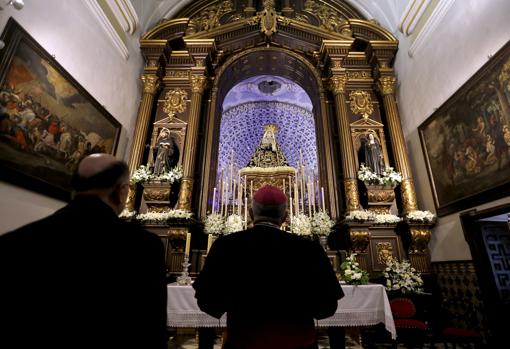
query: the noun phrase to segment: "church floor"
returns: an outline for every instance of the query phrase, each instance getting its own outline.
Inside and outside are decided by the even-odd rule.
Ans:
[[[171,334],[169,341],[168,349],[198,349],[198,341],[196,331],[191,329],[179,329]],[[325,332],[319,331],[319,349],[330,349],[328,337]],[[350,335],[346,335],[346,349],[361,349],[364,347],[352,339]],[[218,331],[215,342],[214,349],[221,349],[222,340],[221,335]],[[393,348],[389,342],[388,344],[375,345],[374,349],[380,349]],[[437,349],[442,349],[445,347],[439,343],[434,347]],[[403,349],[408,347],[399,344],[397,349]]]

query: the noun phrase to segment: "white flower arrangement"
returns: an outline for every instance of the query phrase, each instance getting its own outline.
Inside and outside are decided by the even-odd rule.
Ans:
[[[240,216],[236,214],[231,214],[233,215],[228,216],[225,222],[224,226],[224,230],[223,230],[225,234],[228,234],[243,230],[244,228],[244,221],[241,216]]]
[[[395,186],[398,184],[402,182],[402,175],[398,172],[394,171],[394,167],[387,167],[383,170],[382,174],[381,179],[382,184],[386,186]]]
[[[130,184],[142,183],[145,182],[149,181],[152,177],[152,173],[148,167],[144,165],[142,165],[137,169],[135,170],[130,179]]]
[[[413,293],[422,291],[423,281],[420,275],[411,265],[409,261],[404,260],[400,262],[390,257],[386,263],[386,267],[383,274],[386,279],[386,289],[395,291],[399,290],[403,293]]]
[[[312,216],[311,221],[312,233],[315,235],[324,236],[328,236],[331,230],[335,223],[329,216],[325,211],[318,211]]]
[[[395,186],[402,182],[402,175],[398,172],[394,171],[394,167],[386,167],[380,175],[374,172],[368,167],[363,164],[362,163],[358,172],[358,178],[366,184],[368,185]]]
[[[166,182],[173,183],[181,179],[183,175],[183,170],[181,166],[179,166],[181,165],[173,167],[170,171],[164,173],[159,176],[154,177],[153,180],[157,180],[162,182]]]
[[[366,167],[364,163],[362,163],[359,170],[358,171],[358,178],[365,183],[372,184],[380,184],[379,177],[376,173],[372,172],[370,168]]]
[[[125,209],[119,214],[119,218],[123,219],[128,220],[132,218],[136,215],[136,211],[132,211],[127,208],[123,208]]]
[[[408,213],[406,217],[408,221],[412,222],[425,223],[432,223],[436,220],[436,215],[429,211],[424,211],[416,210]]]
[[[291,232],[302,236],[307,236],[311,235],[312,231],[312,228],[311,223],[309,217],[301,213],[292,217],[291,226]]]
[[[204,222],[204,231],[206,234],[221,235],[223,232],[225,228],[225,222],[224,218],[221,214],[217,213],[212,213],[208,215],[207,215]]]
[[[354,210],[349,212],[349,214],[345,217],[345,221],[364,222],[374,221],[375,219],[375,215],[373,212],[365,210]]]
[[[176,166],[169,171],[157,176],[154,175],[148,166],[142,165],[136,170],[135,170],[133,174],[130,179],[130,184],[143,183],[154,181],[167,182],[171,184],[181,179],[183,175],[183,170],[181,166]]]
[[[368,272],[360,268],[359,264],[356,260],[356,255],[357,254],[353,253],[342,262],[341,267],[341,273],[340,271],[341,279],[344,280],[347,284],[356,285],[367,284],[369,280]]]
[[[400,222],[402,219],[399,217],[395,215],[391,214],[376,214],[374,220],[375,224],[394,224]]]
[[[165,212],[149,212],[136,215],[136,219],[146,224],[161,224],[171,220],[179,219],[183,219],[187,220],[191,218],[193,214],[190,212],[185,210],[181,210],[175,209],[177,210],[172,210]]]

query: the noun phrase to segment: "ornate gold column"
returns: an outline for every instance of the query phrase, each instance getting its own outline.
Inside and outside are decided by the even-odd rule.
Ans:
[[[184,149],[183,168],[183,173],[177,206],[178,209],[187,210],[191,210],[191,202],[193,187],[193,177],[195,166],[197,139],[199,126],[200,110],[203,92],[207,83],[207,77],[203,75],[192,75],[191,78],[192,93],[190,110]]]
[[[347,76],[344,74],[335,74],[330,79],[329,86],[335,97],[336,114],[338,122],[338,132],[340,140],[340,145],[342,165],[344,176],[344,188],[346,196],[346,206],[347,212],[359,209],[359,198],[357,186],[357,181],[356,166],[354,156],[354,149],[351,140],[351,136],[349,124],[348,111],[345,96],[345,87],[347,80]]]
[[[141,99],[134,131],[129,162],[129,169],[131,174],[140,166],[145,148],[144,146],[147,136],[151,113],[154,101],[154,96],[159,86],[159,77],[153,74],[144,74],[140,77],[143,83],[143,93]]]
[[[408,155],[395,97],[395,91],[396,77],[385,75],[378,78],[377,86],[383,97],[384,108],[386,113],[388,130],[389,130],[396,168],[402,175],[401,192],[404,214],[411,211],[417,210],[416,196],[415,189],[409,162]]]

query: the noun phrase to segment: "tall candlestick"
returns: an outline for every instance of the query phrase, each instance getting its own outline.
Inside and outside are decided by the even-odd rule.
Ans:
[[[321,187],[322,204],[322,210],[325,211],[325,202],[324,193],[324,189],[325,188]]]
[[[243,203],[242,200],[243,185],[240,181],[239,185],[238,196],[238,215],[241,216],[241,208]]]
[[[245,208],[244,206],[244,228],[247,229],[247,220],[248,216],[247,214],[248,206],[248,202],[247,204],[248,200],[246,196],[245,198],[244,203]]]
[[[233,215],[235,211],[236,199],[236,195],[237,183],[235,179],[234,178],[233,183],[232,200],[233,198],[232,207],[232,213]]]
[[[250,183],[250,198],[253,199],[253,180],[251,180]]]
[[[189,256],[190,250],[191,235],[192,234],[188,232],[186,235],[186,240],[185,251],[185,255]]]
[[[294,184],[294,197],[295,211],[295,215],[297,215],[299,214],[298,191],[298,186],[296,181]]]
[[[284,196],[286,193],[286,186],[285,177],[283,180],[283,186],[282,187]]]
[[[315,199],[315,188],[314,177],[314,173],[312,172],[311,188],[312,196],[312,208],[314,213],[316,212]]]
[[[207,250],[206,254],[208,254],[213,242],[213,238],[212,234],[208,234],[208,239]]]
[[[214,187],[213,195],[212,208],[212,213],[215,213],[215,207],[216,195],[217,189],[218,188]]]
[[[218,211],[219,211],[220,214],[223,214],[223,209],[224,191],[224,180],[223,178],[224,174],[224,170],[222,167],[221,174],[220,183],[219,202],[220,206]]]
[[[308,181],[307,185],[307,189],[308,203],[308,212],[310,217],[312,216],[311,203],[311,191],[310,184]]]
[[[244,179],[244,197],[248,196],[245,194],[247,194],[246,192],[248,183],[247,182],[247,177],[245,174]]]
[[[292,222],[293,215],[293,211],[292,194],[290,180],[290,175],[289,177],[289,201],[290,217],[290,221]]]

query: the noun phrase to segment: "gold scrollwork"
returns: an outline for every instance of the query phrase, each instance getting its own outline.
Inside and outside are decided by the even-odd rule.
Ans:
[[[345,92],[345,88],[347,81],[347,76],[343,75],[335,75],[330,78],[329,85],[330,90],[336,95]]]
[[[362,71],[357,71],[351,72],[353,71],[348,71],[347,74],[348,78],[351,79],[365,79],[370,78],[370,76],[368,72]]]
[[[396,78],[397,77],[391,76],[384,76],[379,79],[379,80],[377,85],[382,94],[385,95],[393,94],[395,92]]]
[[[376,246],[376,250],[377,262],[380,264],[385,265],[389,258],[392,258],[393,254],[393,247],[391,243],[392,242],[378,242],[374,245]]]
[[[210,30],[219,26],[220,26],[220,18],[225,14],[233,11],[234,9],[232,0],[227,0],[217,5],[212,5],[201,11],[198,15],[194,16],[191,20],[196,27],[197,27],[198,31]]]
[[[417,210],[416,194],[415,193],[414,188],[414,184],[412,180],[412,179],[407,178],[409,179],[404,179],[401,184],[402,197],[404,209],[405,212],[408,212],[412,211]]]
[[[431,231],[428,226],[411,226],[410,229],[412,241],[411,240],[410,248],[409,252],[414,253],[425,253],[428,249],[428,244],[431,238]]]
[[[141,76],[141,79],[143,83],[143,89],[144,93],[146,93],[154,95],[157,90],[159,87],[159,77],[155,75],[151,74],[145,74]]]
[[[165,99],[163,107],[163,111],[172,119],[175,114],[184,112],[186,110],[188,93],[180,88],[176,88],[167,92],[165,95]]]
[[[197,93],[202,93],[204,90],[206,86],[207,82],[207,77],[206,77],[202,75],[192,75],[191,78],[192,92]]]
[[[136,186],[131,184],[129,186],[128,194],[125,207],[126,207],[126,209],[130,211],[134,211],[135,207],[134,206],[135,202]]]
[[[321,22],[320,26],[326,30],[349,35],[345,27],[347,20],[334,10],[325,4],[317,4],[314,0],[309,0],[305,2],[305,11],[309,12],[315,15]]]
[[[374,110],[370,95],[367,91],[356,90],[349,93],[350,100],[350,105],[351,111],[355,114],[371,115]]]
[[[344,180],[344,184],[346,195],[346,200],[347,210],[350,211],[358,210],[358,209],[360,205],[359,200],[359,196],[357,188],[357,181],[354,179],[346,179]]]
[[[189,79],[189,72],[184,70],[171,70],[167,72],[167,76],[165,77],[172,79]]]
[[[369,241],[370,233],[368,229],[364,230],[355,229],[351,229],[350,232],[350,238],[352,246],[353,251],[356,253],[366,253],[369,243]]]
[[[368,196],[368,200],[369,202],[378,203],[392,203],[395,198],[395,194],[394,189],[374,189],[369,187],[371,186],[368,186],[367,191]]]
[[[185,210],[190,210],[191,208],[191,200],[192,194],[193,180],[190,178],[183,178],[181,182],[181,184],[177,206],[178,209]]]
[[[260,26],[262,33],[268,37],[271,37],[277,30],[277,15],[274,9],[274,5],[273,1],[265,1],[264,4],[265,9],[261,15]]]
[[[145,200],[148,201],[167,201],[169,200],[170,192],[170,188],[168,187],[166,188],[144,188],[143,195]]]

